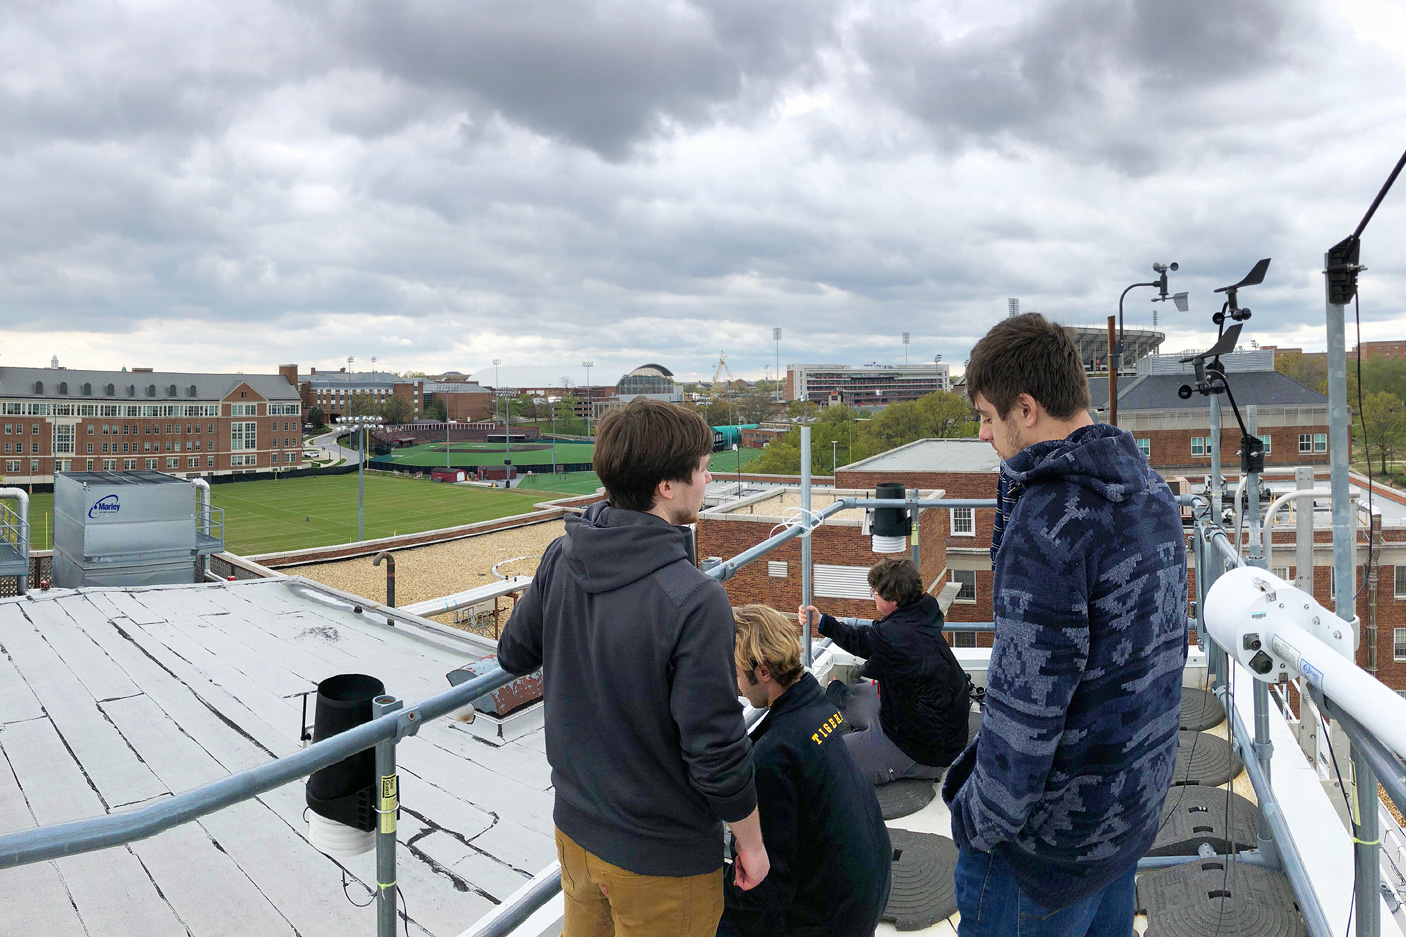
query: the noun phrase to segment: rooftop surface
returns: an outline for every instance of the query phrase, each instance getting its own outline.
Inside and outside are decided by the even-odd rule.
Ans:
[[[870,472],[875,471],[906,471],[995,473],[999,471],[1000,459],[990,444],[975,438],[955,438],[951,439],[922,439],[855,463],[842,467],[842,471]]]
[[[401,618],[395,627],[354,611],[352,599],[302,580],[282,579],[210,585],[55,592],[0,602],[0,829],[13,830],[94,816],[163,798],[299,749],[303,695],[333,673],[364,671],[380,677],[391,693],[413,703],[447,689],[446,672],[491,650],[468,636]],[[336,863],[307,843],[303,785],[294,784],[133,845],[5,871],[0,933],[58,935],[273,935],[335,937],[374,932],[374,908],[355,908],[342,892],[345,867],[349,894],[361,904],[375,882],[375,851]],[[550,780],[541,729],[497,748],[448,720],[437,720],[398,746],[403,808],[399,826],[398,875],[414,933],[455,937],[553,860]]]
[[[180,372],[135,372],[38,368],[0,367],[0,397],[70,398],[76,400],[99,400],[132,403],[206,401],[222,399],[243,382],[268,400],[299,400],[299,392],[281,374],[215,374]],[[107,384],[114,384],[114,394],[110,396],[104,392]],[[80,393],[85,382],[91,385],[91,393]],[[67,383],[67,393],[59,394],[59,383]],[[154,384],[156,395],[149,395],[148,388]],[[176,384],[177,393],[172,395],[169,388]],[[36,382],[42,382],[43,390],[36,390]],[[193,395],[188,392],[193,385],[196,391]],[[135,388],[129,395],[128,387]]]

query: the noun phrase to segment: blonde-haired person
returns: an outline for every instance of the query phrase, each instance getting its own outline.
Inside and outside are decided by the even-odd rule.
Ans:
[[[871,937],[889,894],[892,849],[872,785],[860,772],[841,738],[842,719],[813,676],[804,670],[796,623],[765,605],[746,605],[733,610],[736,626],[735,659],[738,690],[753,706],[769,710],[751,734],[762,833],[771,863],[769,876],[749,892],[734,887],[730,873],[725,876],[725,912],[718,934],[745,937]]]

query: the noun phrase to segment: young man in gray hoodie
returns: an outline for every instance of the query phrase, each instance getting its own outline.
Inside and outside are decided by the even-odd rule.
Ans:
[[[730,602],[722,585],[696,569],[688,524],[696,521],[707,482],[713,434],[698,414],[667,403],[639,398],[607,415],[599,423],[593,463],[608,498],[566,521],[566,534],[548,546],[531,585],[521,597],[499,641],[498,661],[509,673],[543,672],[546,744],[555,792],[554,818],[565,905],[564,937],[713,937],[723,909],[723,822],[737,839],[733,882],[747,890],[765,878],[769,865],[761,837],[752,762],[733,670],[735,632]]]

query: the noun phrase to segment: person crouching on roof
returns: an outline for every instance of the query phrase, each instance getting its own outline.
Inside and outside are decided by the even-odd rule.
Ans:
[[[861,683],[844,706],[844,717],[856,729],[844,738],[859,768],[875,785],[906,778],[937,779],[967,745],[970,708],[966,676],[942,634],[943,615],[935,599],[924,593],[917,567],[907,558],[885,557],[869,569],[868,579],[880,618],[871,625],[850,625],[807,605],[799,616],[846,651],[867,659],[864,672],[878,683]]]
[[[842,719],[813,676],[804,671],[795,625],[770,606],[750,605],[734,609],[736,628],[736,673],[739,692],[754,706],[768,711],[751,735],[761,829],[770,860],[769,876],[749,892],[735,887],[730,869],[725,875],[725,912],[718,934],[727,937],[871,937],[889,894],[892,849],[873,787],[856,766],[840,732]]]

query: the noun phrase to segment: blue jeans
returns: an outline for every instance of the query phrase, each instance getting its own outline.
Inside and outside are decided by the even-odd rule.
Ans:
[[[995,855],[961,849],[955,873],[956,897],[960,914],[959,937],[1132,937],[1135,904],[1134,868],[1093,895],[1058,909],[1045,908],[1022,892],[1009,866]]]

